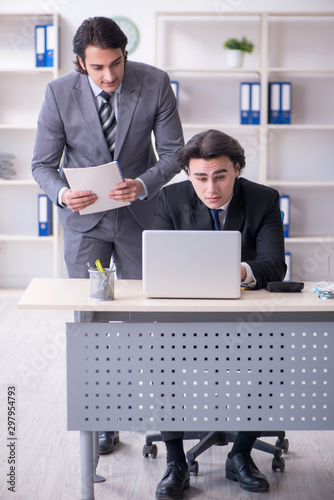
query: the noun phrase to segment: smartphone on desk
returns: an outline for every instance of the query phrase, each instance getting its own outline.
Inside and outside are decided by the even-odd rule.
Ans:
[[[269,282],[267,285],[267,290],[270,292],[291,292],[289,293],[301,292],[304,287],[304,283],[302,282],[295,282],[284,281],[280,282]]]

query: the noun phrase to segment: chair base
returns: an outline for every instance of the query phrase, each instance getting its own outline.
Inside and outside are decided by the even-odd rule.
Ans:
[[[196,458],[205,451],[214,445],[223,446],[233,442],[238,432],[226,432],[215,431],[211,432],[184,432],[184,440],[190,440],[199,439],[199,443],[190,449],[186,454],[186,456],[190,473],[197,475],[199,470],[199,466]],[[270,444],[259,439],[255,441],[253,448],[273,455],[272,466],[272,471],[280,470],[282,473],[285,469],[285,459],[281,456],[283,452],[287,453],[289,448],[289,443],[284,431],[273,431],[269,432],[262,432],[260,437],[277,437],[275,445]],[[144,457],[149,457],[156,458],[158,449],[154,442],[162,441],[161,433],[146,435],[146,443],[143,448],[142,452]]]

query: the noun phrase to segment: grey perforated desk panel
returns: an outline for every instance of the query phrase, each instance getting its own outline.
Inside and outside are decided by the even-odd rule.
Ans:
[[[241,298],[236,300],[205,300],[147,299],[142,296],[140,281],[116,281],[115,302],[97,302],[89,301],[89,280],[47,280],[37,279],[32,281],[19,304],[20,308],[72,309],[77,312],[78,323],[67,323],[67,379],[68,429],[81,431],[84,476],[90,473],[91,443],[89,436],[95,430],[140,430],[144,431],[171,430],[272,430],[311,429],[318,430],[334,428],[334,389],[333,384],[334,334],[333,330],[334,300],[320,300],[307,283],[303,292],[298,294],[274,294],[263,290],[242,292]],[[92,483],[83,485],[83,500],[93,498]]]

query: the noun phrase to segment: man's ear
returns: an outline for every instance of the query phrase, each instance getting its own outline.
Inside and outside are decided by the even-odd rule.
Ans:
[[[239,177],[240,173],[240,166],[238,162],[237,162],[234,167],[235,172],[235,176],[236,178]]]
[[[81,68],[82,66],[82,69],[86,71],[85,65],[84,62],[80,56],[78,54],[78,58]]]

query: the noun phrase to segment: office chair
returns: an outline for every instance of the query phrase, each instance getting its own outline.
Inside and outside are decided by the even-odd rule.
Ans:
[[[204,432],[195,432],[192,431],[184,433],[184,440],[195,439],[199,439],[199,443],[190,449],[186,454],[189,472],[198,476],[199,466],[196,460],[198,456],[209,448],[214,445],[222,446],[234,442],[237,432],[226,432],[222,431]],[[289,448],[289,443],[284,431],[272,431],[270,432],[262,432],[260,437],[268,437],[273,436],[278,437],[274,446],[259,439],[254,442],[253,448],[273,455],[272,466],[273,471],[279,470],[284,473],[285,465],[285,461],[282,456],[282,451],[287,453]],[[156,458],[158,449],[153,441],[162,441],[161,433],[146,435],[146,443],[143,447],[142,453],[145,458],[149,457]]]

